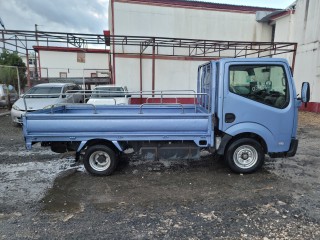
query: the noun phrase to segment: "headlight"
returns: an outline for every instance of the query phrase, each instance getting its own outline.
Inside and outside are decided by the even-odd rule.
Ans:
[[[21,111],[21,110],[17,105],[13,105],[12,108],[17,111]]]
[[[48,109],[52,108],[53,105],[49,105],[47,106],[46,106],[42,109]]]

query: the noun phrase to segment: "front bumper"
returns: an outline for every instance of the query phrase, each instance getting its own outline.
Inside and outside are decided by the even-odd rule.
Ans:
[[[273,153],[268,153],[271,158],[286,157],[291,157],[295,156],[295,155],[297,151],[298,145],[298,140],[296,139],[292,139],[291,141],[289,150],[287,152]]]
[[[286,153],[286,157],[290,157],[295,156],[296,152],[297,152],[298,144],[298,140],[296,139],[292,139],[291,142],[289,151]]]
[[[25,114],[25,112],[24,111],[20,111],[13,109],[11,109],[11,118],[14,123],[22,124],[22,118]]]

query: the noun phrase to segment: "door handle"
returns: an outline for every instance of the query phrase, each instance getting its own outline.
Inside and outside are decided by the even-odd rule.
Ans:
[[[226,113],[225,116],[225,123],[230,123],[234,122],[236,118],[235,114],[231,113]]]

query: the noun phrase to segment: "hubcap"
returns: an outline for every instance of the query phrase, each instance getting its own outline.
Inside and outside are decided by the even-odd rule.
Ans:
[[[111,161],[109,154],[103,151],[97,151],[92,153],[89,159],[89,163],[92,168],[97,171],[104,171],[108,169],[110,167]]]
[[[253,147],[249,145],[244,145],[237,148],[233,155],[233,158],[234,162],[239,168],[246,169],[250,168],[256,164],[258,160],[258,154],[257,150]]]

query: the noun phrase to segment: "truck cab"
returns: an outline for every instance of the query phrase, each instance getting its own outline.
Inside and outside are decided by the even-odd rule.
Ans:
[[[259,168],[264,162],[264,155],[268,154],[272,157],[287,157],[294,156],[296,152],[298,144],[296,137],[297,127],[298,109],[301,104],[301,99],[297,99],[297,94],[294,86],[294,82],[289,64],[285,59],[265,58],[235,58],[216,60],[199,67],[198,76],[199,80],[198,91],[202,88],[207,89],[208,93],[211,97],[212,111],[215,117],[215,123],[214,130],[217,137],[216,146],[218,154],[224,155],[231,169],[237,172],[252,172]],[[210,86],[204,86],[207,84],[213,84]]]

